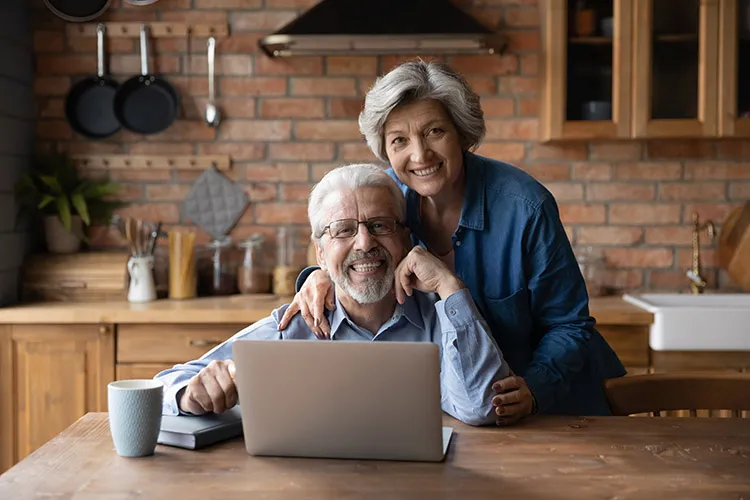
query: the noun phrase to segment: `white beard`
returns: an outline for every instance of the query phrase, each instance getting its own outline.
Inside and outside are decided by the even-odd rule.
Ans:
[[[345,293],[358,303],[363,304],[375,303],[383,299],[392,290],[395,278],[395,270],[391,256],[386,252],[378,248],[374,251],[370,252],[366,254],[361,252],[350,254],[341,267],[336,273],[329,273],[333,282]],[[381,278],[369,278],[356,285],[351,280],[348,273],[348,269],[351,264],[357,260],[367,256],[384,258],[386,267],[385,275]]]

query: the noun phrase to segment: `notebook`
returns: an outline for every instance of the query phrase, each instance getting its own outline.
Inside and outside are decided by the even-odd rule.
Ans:
[[[198,416],[186,415],[175,416],[163,415],[160,432],[157,440],[158,444],[190,449],[198,449],[242,435],[243,431],[239,405],[221,414],[210,413]]]

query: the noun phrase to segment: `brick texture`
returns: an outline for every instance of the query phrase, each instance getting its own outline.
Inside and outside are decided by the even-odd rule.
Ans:
[[[72,84],[95,70],[95,38],[67,36],[64,23],[38,22],[29,35],[35,58],[34,87],[37,146],[79,153],[184,154],[226,154],[232,158],[232,170],[226,173],[250,195],[251,205],[232,234],[236,240],[258,231],[272,238],[279,223],[297,225],[299,251],[306,243],[306,197],[313,182],[341,163],[375,160],[359,132],[357,121],[365,93],[378,76],[414,55],[365,55],[317,56],[271,59],[258,50],[257,40],[316,4],[318,0],[163,0],[146,9],[114,1],[105,21],[173,21],[229,23],[232,35],[217,40],[217,97],[225,118],[218,130],[206,127],[202,119],[207,93],[205,38],[152,40],[152,68],[166,75],[179,91],[182,103],[179,119],[167,132],[146,138],[124,131],[105,141],[90,141],[75,134],[64,119],[64,98]],[[730,211],[750,198],[750,141],[655,140],[651,141],[602,141],[544,144],[537,141],[540,126],[541,9],[539,0],[453,0],[487,27],[501,26],[510,39],[510,50],[504,55],[419,55],[424,59],[445,61],[461,72],[481,99],[488,132],[477,153],[517,165],[545,185],[557,200],[567,234],[575,244],[602,248],[608,263],[609,288],[616,292],[639,289],[688,290],[684,269],[690,254],[690,219],[694,210],[719,226]],[[123,213],[162,218],[169,227],[189,227],[191,223],[180,212],[180,202],[199,172],[113,170],[109,175],[127,186],[121,196],[135,203]],[[109,70],[122,82],[139,69],[137,39],[110,39]],[[703,237],[705,267],[710,285],[730,289],[734,284],[715,269],[714,244]],[[30,2],[38,19],[49,19],[41,1]],[[200,231],[199,242],[209,238]]]

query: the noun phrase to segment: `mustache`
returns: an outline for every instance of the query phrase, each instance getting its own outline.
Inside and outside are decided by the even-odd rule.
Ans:
[[[344,266],[349,266],[358,260],[370,258],[371,259],[382,259],[386,260],[386,263],[390,263],[390,255],[381,247],[377,247],[367,252],[355,251],[349,254],[344,262]]]

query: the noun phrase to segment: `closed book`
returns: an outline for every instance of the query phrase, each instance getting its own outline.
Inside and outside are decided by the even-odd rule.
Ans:
[[[177,416],[163,415],[158,441],[159,444],[190,449],[198,449],[242,435],[243,431],[239,405],[221,414],[210,413],[198,416],[190,415],[183,415]]]

